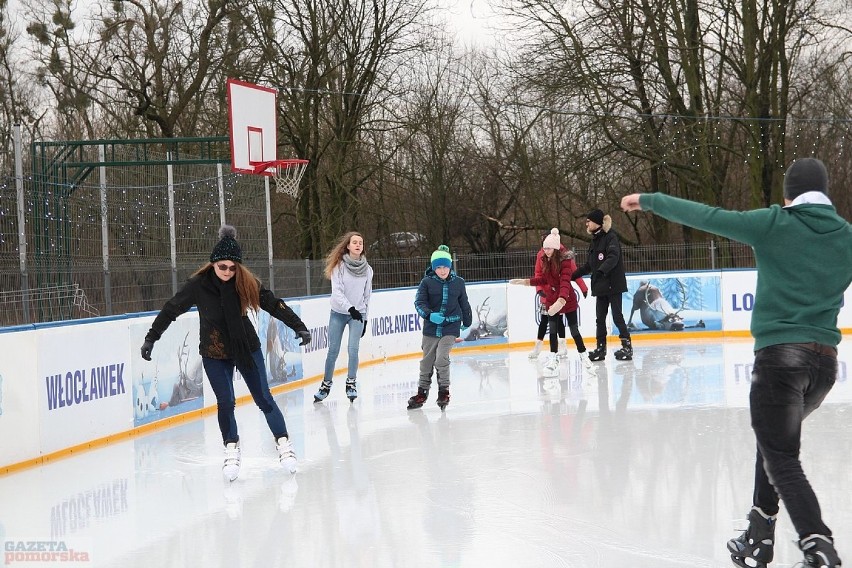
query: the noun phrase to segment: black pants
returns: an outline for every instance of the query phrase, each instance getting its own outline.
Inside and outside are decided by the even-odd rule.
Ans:
[[[542,341],[547,333],[550,326],[550,316],[543,312],[538,328],[537,335],[537,340]],[[557,326],[558,324],[557,335],[561,338],[565,338],[565,332],[564,321],[561,316],[557,318]]]
[[[750,395],[751,421],[757,444],[753,504],[771,516],[779,512],[779,496],[783,501],[800,539],[811,534],[831,536],[831,532],[821,519],[821,510],[816,496],[803,471],[800,460],[801,426],[804,419],[820,405],[835,383],[838,367],[836,352],[833,348],[812,343],[775,345],[758,350],[755,354]]]
[[[559,338],[565,338],[565,319],[567,319],[570,332],[576,346],[578,353],[582,353],[586,351],[586,347],[578,326],[578,319],[577,310],[563,314],[556,314],[555,316],[543,315],[539,326],[537,338],[542,341],[546,331],[549,329],[550,351],[557,354],[559,346]]]
[[[613,321],[619,332],[620,339],[629,339],[630,335],[622,313],[622,293],[617,293],[610,295],[602,295],[596,296],[596,337],[598,345],[605,345],[608,332],[606,324],[606,317],[609,309],[611,308]]]

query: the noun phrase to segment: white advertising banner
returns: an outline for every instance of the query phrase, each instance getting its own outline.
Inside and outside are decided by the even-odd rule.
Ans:
[[[11,465],[216,403],[204,373],[198,349],[198,315],[194,310],[177,319],[153,349],[153,362],[143,361],[138,350],[154,316],[126,317],[40,326],[0,334],[1,352],[16,354],[0,361],[0,435],[7,441],[0,446],[0,467]],[[747,334],[754,305],[757,275],[754,270],[629,275],[627,292],[623,297],[623,313],[635,337],[682,330]],[[498,282],[466,285],[473,315],[472,325],[461,333],[458,348],[533,342],[541,316],[534,288]],[[288,302],[313,334],[309,346],[299,346],[294,333],[262,313],[256,320],[272,386],[306,378],[322,377],[328,350],[329,297],[321,296]],[[419,357],[424,323],[413,307],[417,287],[374,292],[369,309],[366,332],[360,343],[359,360],[362,364],[399,356]],[[752,342],[748,339],[725,347],[725,396],[735,404],[746,403]],[[509,366],[523,365],[525,372],[510,375],[510,390],[544,389],[539,370],[526,359],[526,352],[512,356]],[[591,350],[595,335],[595,297],[580,298],[579,329]],[[852,292],[847,291],[837,324],[847,333],[852,331]],[[488,380],[489,365],[504,365],[498,361],[488,363],[485,356],[471,371],[470,387]],[[638,385],[637,392],[661,402],[660,384]],[[334,367],[339,374],[347,369],[346,334]],[[847,357],[841,343],[839,383],[847,381]],[[238,372],[235,376],[236,397],[249,394]],[[675,393],[679,374],[675,371],[666,384]],[[698,372],[682,363],[676,366],[689,376]],[[415,386],[417,377],[393,378]],[[633,366],[639,370],[643,363],[639,356]],[[608,316],[608,333],[616,333]]]
[[[0,334],[0,353],[6,354],[0,360],[0,439],[4,440],[0,446],[0,467],[38,457],[39,451],[39,422],[38,401],[32,381],[36,375],[36,346],[37,330],[27,330]]]
[[[749,331],[750,327],[751,314],[754,307],[757,278],[756,270],[742,271],[728,271],[722,272],[722,302],[724,330],[729,332],[738,331]]]
[[[132,380],[130,374],[130,346],[128,342],[127,319],[46,328],[38,330],[37,355],[37,372],[34,383],[38,389],[39,415],[41,419],[41,448],[43,453],[49,453],[133,428],[132,395]]]

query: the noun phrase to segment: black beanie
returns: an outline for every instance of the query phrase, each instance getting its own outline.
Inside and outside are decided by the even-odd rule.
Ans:
[[[236,240],[236,229],[230,225],[222,225],[219,230],[219,241],[214,248],[210,257],[210,262],[214,262],[222,260],[231,260],[235,262],[242,263],[242,255],[240,246]]]
[[[783,191],[784,198],[791,201],[802,194],[811,191],[819,191],[827,195],[828,193],[828,176],[827,171],[824,165],[819,159],[813,158],[802,158],[794,161],[788,168],[784,176]]]
[[[585,217],[601,227],[603,224],[604,214],[602,210],[598,209],[595,209],[588,213],[589,214]]]

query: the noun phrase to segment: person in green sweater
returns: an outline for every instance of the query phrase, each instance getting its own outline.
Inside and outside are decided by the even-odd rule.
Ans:
[[[751,324],[755,355],[750,394],[751,422],[757,444],[753,506],[748,516],[749,526],[742,536],[728,541],[728,549],[735,565],[763,568],[774,558],[774,530],[781,497],[797,532],[806,567],[836,567],[841,565],[830,529],[823,523],[819,502],[801,467],[800,453],[802,421],[821,404],[838,378],[837,346],[842,336],[836,324],[844,293],[852,281],[852,226],[837,213],[828,195],[828,175],[824,164],[816,158],[801,158],[791,164],[784,176],[784,207],[777,205],[750,211],[730,211],[657,193],[626,195],[620,203],[623,211],[648,211],[669,220],[748,244],[754,249],[758,275]]]

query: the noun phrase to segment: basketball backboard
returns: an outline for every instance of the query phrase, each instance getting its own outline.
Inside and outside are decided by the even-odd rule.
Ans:
[[[240,173],[256,173],[254,165],[264,162],[270,162],[277,159],[277,119],[276,90],[234,79],[228,79],[227,84],[232,166],[232,171]],[[260,173],[264,175],[274,175],[277,171],[274,166]]]

